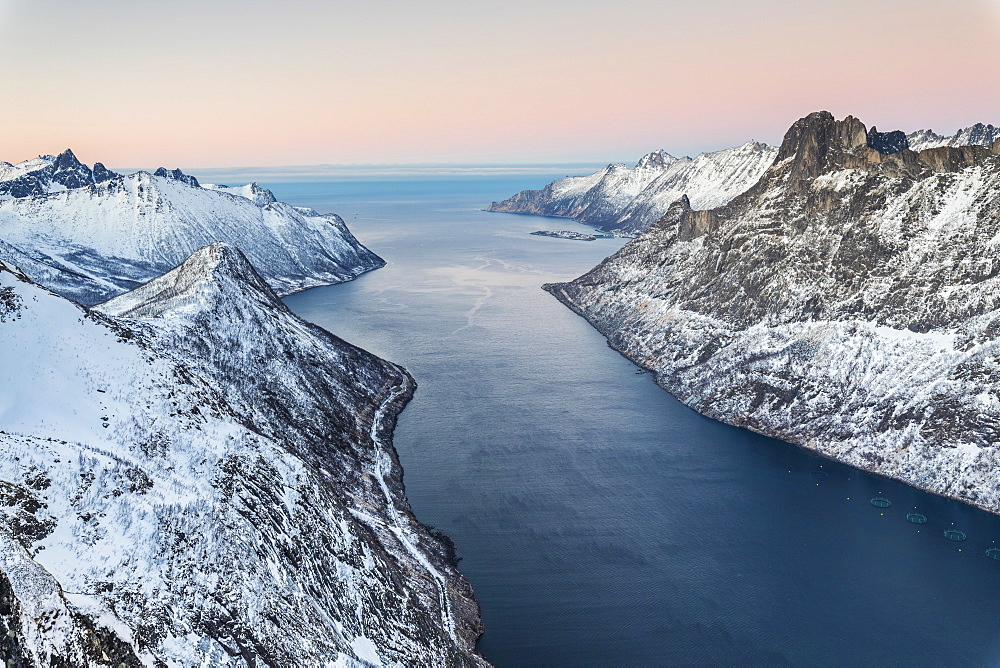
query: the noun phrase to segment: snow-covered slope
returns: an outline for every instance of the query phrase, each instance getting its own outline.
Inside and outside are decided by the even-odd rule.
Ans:
[[[589,273],[569,283],[545,286],[557,297],[585,317],[630,359],[655,371],[658,383],[691,407],[710,416],[803,445],[827,456],[1000,513],[1000,292],[1000,144],[935,148],[919,152],[899,149],[896,133],[874,136],[854,117],[837,122],[825,111],[797,121],[787,133],[774,164],[753,188],[716,210],[694,211],[685,199],[675,203],[660,221]]]
[[[773,161],[777,149],[757,142],[749,142],[744,145],[691,158],[675,158],[661,150],[644,156],[633,169],[617,163],[588,176],[562,178],[541,189],[523,191],[502,202],[493,202],[486,210],[492,211],[569,217],[605,229],[617,229],[634,233],[643,230],[665,213],[669,205],[686,194],[694,208],[705,209],[722,205],[754,184]]]
[[[653,181],[672,165],[690,160],[676,158],[661,150],[645,155],[633,169],[623,164],[612,164],[588,176],[568,177],[552,182],[542,190],[523,191],[504,201],[491,203],[487,210],[492,211],[546,215],[571,218],[597,225],[615,219],[649,183]]]
[[[219,241],[239,247],[279,294],[348,280],[385,263],[355,239],[340,217],[278,202],[270,192],[254,184],[239,188],[201,187],[193,177],[160,168],[155,174],[140,172],[126,176],[115,176],[102,182],[43,195],[36,195],[0,201],[0,240],[6,242],[7,253],[0,247],[0,260],[18,264],[27,275],[59,293],[88,305],[104,301],[171,269],[200,247]],[[13,254],[30,259],[27,264]]]
[[[16,269],[0,263],[0,577],[0,643],[17,665],[275,665],[482,665],[473,648],[481,629],[472,591],[454,568],[448,546],[430,535],[409,511],[390,438],[396,416],[414,389],[407,372],[292,316],[237,249],[220,244],[199,250],[174,271],[91,311],[35,285]]]
[[[970,127],[961,129],[951,136],[945,136],[939,135],[930,130],[920,130],[906,135],[910,150],[918,151],[943,146],[957,146],[974,145],[989,146],[1000,138],[1000,127],[978,123]]]

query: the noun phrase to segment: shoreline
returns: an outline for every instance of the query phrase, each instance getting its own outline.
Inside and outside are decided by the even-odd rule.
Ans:
[[[880,471],[863,467],[849,461],[843,460],[824,452],[818,448],[756,428],[752,425],[728,419],[724,416],[702,411],[690,405],[669,389],[661,380],[661,375],[655,369],[646,366],[635,360],[625,351],[613,344],[607,333],[597,326],[570,300],[562,292],[563,283],[543,284],[542,289],[550,294],[561,303],[582,318],[605,338],[606,345],[638,368],[652,374],[655,384],[684,406],[700,415],[724,424],[739,428],[786,443],[809,453],[830,461],[889,480],[901,483],[921,492],[960,503],[966,506],[980,510],[994,516],[1000,516],[1000,508],[992,508],[983,504],[979,504],[967,499],[947,494],[925,487],[903,478],[890,475]]]

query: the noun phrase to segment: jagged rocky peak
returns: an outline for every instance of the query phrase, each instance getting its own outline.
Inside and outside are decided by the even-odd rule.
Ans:
[[[911,149],[916,151],[943,146],[957,146],[974,145],[989,146],[1000,138],[1000,128],[991,124],[976,123],[972,126],[960,129],[953,136],[945,136],[939,135],[931,130],[920,130],[907,135]]]
[[[772,178],[788,178],[793,190],[804,191],[818,176],[843,170],[858,169],[869,171],[879,169],[884,173],[916,180],[927,171],[941,173],[953,173],[981,163],[990,153],[991,149],[984,145],[948,143],[916,151],[910,148],[912,141],[901,132],[880,133],[873,127],[869,133],[861,121],[852,116],[837,122],[829,112],[815,112],[795,123],[786,134],[777,159],[770,172]],[[770,187],[762,182],[759,187]]]
[[[85,187],[101,181],[96,180],[94,171],[79,161],[71,149],[67,149],[58,155],[45,155],[13,165],[9,163],[0,163],[0,196],[19,198],[41,195],[68,189],[75,189]],[[117,175],[100,165],[101,180],[106,180]]]
[[[636,169],[665,169],[679,160],[662,149],[644,155],[636,164]]]
[[[193,187],[200,187],[198,180],[193,176],[184,174],[179,168],[172,170],[168,170],[160,166],[153,175],[158,177],[169,178],[186,184]]]
[[[100,305],[99,310],[110,315],[132,318],[160,317],[165,313],[176,315],[185,311],[211,309],[223,301],[235,299],[250,299],[283,312],[287,309],[239,249],[226,243],[218,242],[197,250],[176,268],[127,293]]]
[[[71,149],[66,149],[56,157],[52,164],[52,180],[68,188],[77,188],[92,184],[94,180],[92,170],[78,160]]]
[[[261,206],[278,201],[271,190],[261,187],[257,182],[251,182],[244,187],[247,192],[247,198]]]
[[[977,123],[972,126],[963,130],[959,131],[959,135],[967,138],[967,144],[980,144],[991,143],[991,141],[1000,138],[1000,128],[990,124]]]
[[[100,162],[96,162],[92,170],[94,183],[101,183],[112,179],[120,175],[115,172],[106,168],[104,164]]]
[[[822,111],[812,113],[794,123],[784,136],[776,161],[776,165],[788,159],[792,161],[790,174],[794,179],[811,180],[841,163],[845,153],[853,153],[856,149],[867,146],[868,138],[867,129],[861,121],[851,115],[838,122],[830,112]]]
[[[897,130],[885,133],[878,132],[874,125],[868,133],[867,142],[868,147],[873,149],[884,155],[894,154],[900,152],[909,148],[908,139],[904,132]]]

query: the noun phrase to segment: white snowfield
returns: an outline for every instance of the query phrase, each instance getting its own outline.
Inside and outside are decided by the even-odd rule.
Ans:
[[[680,202],[647,231],[589,273],[571,282],[546,287],[608,336],[610,344],[637,363],[655,371],[658,383],[690,406],[711,417],[803,445],[836,459],[1000,514],[1000,263],[995,259],[1000,238],[1000,144],[881,155],[865,145],[865,127],[855,118],[838,121],[820,112],[799,121],[790,129],[778,159],[757,185],[722,208],[707,212],[692,211]]]
[[[283,295],[311,287],[350,280],[385,263],[355,239],[340,217],[278,202],[270,192],[254,183],[235,188],[214,185],[202,187],[189,177],[158,176],[142,171],[126,176],[114,176],[103,182],[43,194],[0,200],[0,259],[19,266],[27,275],[60,294],[87,305],[99,303],[139,285],[177,266],[197,249],[216,242],[226,242],[240,249],[261,272],[275,291]]]
[[[448,560],[446,548],[413,518],[402,491],[401,474],[391,443],[391,430],[414,385],[405,372],[293,316],[237,249],[219,243],[199,250],[172,272],[91,311],[34,284],[16,268],[0,263],[0,598],[11,603],[0,618],[18,655],[30,664],[189,666],[240,665],[486,665],[473,649],[481,628],[471,589]],[[121,238],[120,249],[137,241]]]

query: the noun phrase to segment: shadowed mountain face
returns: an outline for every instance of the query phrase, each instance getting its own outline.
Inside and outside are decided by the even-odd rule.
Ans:
[[[0,591],[5,655],[28,665],[370,665],[358,663],[484,666],[473,648],[482,628],[471,589],[456,571],[448,545],[432,537],[410,512],[391,440],[395,419],[415,387],[406,371],[293,316],[237,248],[216,244],[199,250],[172,271],[91,311],[35,285],[23,274],[0,262],[0,374],[15,391],[0,406]]]
[[[69,150],[57,157],[50,156],[0,169],[0,258],[58,293],[88,305],[107,300],[172,269],[200,247],[222,240],[239,248],[264,275],[270,286],[283,295],[310,287],[344,282],[385,263],[355,239],[340,217],[277,202],[272,193],[254,184],[233,188],[216,185],[201,186],[197,180],[177,169],[118,176],[98,163],[93,170],[82,166]],[[4,189],[14,197],[3,198]]]
[[[1000,329],[1000,269],[993,246],[1000,233],[1000,144],[935,148],[917,152],[901,149],[898,134],[871,132],[855,117],[838,120],[820,111],[796,122],[787,132],[775,160],[753,187],[721,208],[698,212],[682,199],[645,233],[580,279],[546,288],[593,323],[624,355],[656,371],[658,382],[688,405],[712,417],[804,445],[846,462],[1000,513],[997,442],[1000,437],[1000,368],[996,338]]]

